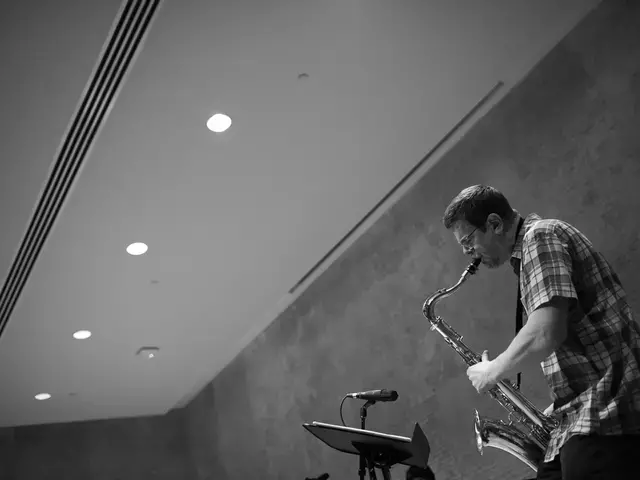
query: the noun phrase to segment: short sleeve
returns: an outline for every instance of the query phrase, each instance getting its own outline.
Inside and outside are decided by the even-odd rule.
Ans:
[[[567,247],[555,233],[549,229],[528,232],[523,240],[522,263],[520,278],[521,293],[523,306],[529,315],[542,305],[549,302],[555,297],[559,297],[577,300],[577,294],[572,279],[572,260]]]

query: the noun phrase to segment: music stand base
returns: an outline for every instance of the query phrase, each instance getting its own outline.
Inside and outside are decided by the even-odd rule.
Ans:
[[[369,466],[369,475],[371,480],[376,480],[375,471],[376,467],[382,471],[384,480],[390,480],[390,468],[394,465],[402,462],[411,457],[411,454],[388,446],[376,444],[353,441],[352,444],[355,449],[368,460]]]

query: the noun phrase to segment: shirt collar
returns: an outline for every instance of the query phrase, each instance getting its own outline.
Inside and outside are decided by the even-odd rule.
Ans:
[[[522,227],[518,233],[512,251],[510,261],[513,267],[519,266],[519,263],[522,258],[522,252],[523,240],[526,233],[528,231],[532,224],[541,219],[539,215],[535,213],[531,213],[525,217]],[[519,213],[515,222],[519,222],[521,217]]]

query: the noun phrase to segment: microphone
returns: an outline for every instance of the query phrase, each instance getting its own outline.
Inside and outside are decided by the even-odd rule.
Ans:
[[[396,401],[398,397],[398,393],[394,390],[380,389],[382,390],[374,390],[361,392],[351,393],[347,394],[347,397],[372,401],[388,402],[389,401]]]

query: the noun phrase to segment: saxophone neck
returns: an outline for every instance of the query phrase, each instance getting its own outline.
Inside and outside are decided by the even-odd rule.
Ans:
[[[438,320],[435,311],[436,304],[441,300],[453,294],[467,279],[471,275],[475,274],[482,259],[477,258],[470,264],[467,267],[463,272],[460,278],[456,284],[448,288],[444,288],[437,291],[427,298],[423,305],[423,314],[432,324]]]

